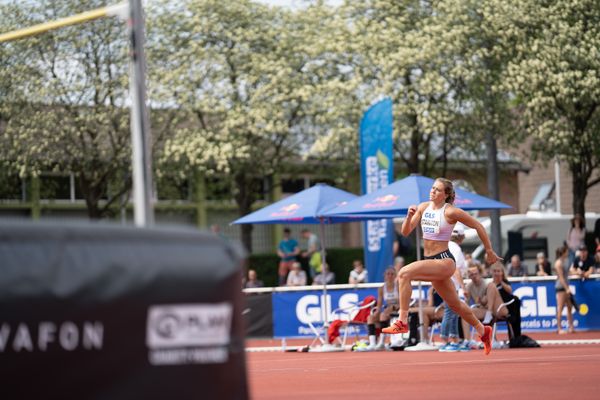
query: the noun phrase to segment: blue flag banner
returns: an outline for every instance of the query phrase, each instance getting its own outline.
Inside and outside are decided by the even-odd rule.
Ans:
[[[361,121],[359,138],[360,152],[362,194],[368,194],[386,186],[393,181],[393,145],[392,138],[393,128],[392,101],[387,98],[371,106],[365,113]],[[365,222],[363,226],[365,263],[368,272],[369,282],[383,282],[383,273],[386,268],[393,265],[393,244],[395,237],[392,219],[377,219]]]

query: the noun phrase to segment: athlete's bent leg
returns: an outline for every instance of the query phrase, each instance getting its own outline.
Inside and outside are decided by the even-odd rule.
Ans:
[[[450,259],[442,260],[425,260],[413,262],[399,271],[397,276],[399,291],[399,319],[391,326],[383,332],[392,334],[408,332],[408,316],[410,301],[412,293],[412,289],[411,284],[412,280],[421,280],[430,281],[436,279],[443,279],[449,277],[454,273],[455,267],[454,262]]]

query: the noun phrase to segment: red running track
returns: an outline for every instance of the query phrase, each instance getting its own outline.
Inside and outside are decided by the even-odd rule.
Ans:
[[[573,399],[600,399],[600,345],[562,345],[527,349],[508,349],[494,350],[487,358],[480,349],[464,353],[441,353],[436,351],[416,352],[367,352],[309,353],[258,352],[247,354],[248,375],[252,400],[279,399],[362,399],[458,399],[463,400],[486,399]]]

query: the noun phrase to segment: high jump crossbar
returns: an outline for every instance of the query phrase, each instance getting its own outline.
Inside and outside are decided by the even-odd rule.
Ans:
[[[125,2],[117,4],[103,7],[77,14],[56,20],[50,21],[24,28],[0,34],[0,43],[20,39],[25,37],[32,36],[45,32],[67,26],[73,25],[100,18],[115,16],[126,19],[128,15],[129,9],[128,3]]]

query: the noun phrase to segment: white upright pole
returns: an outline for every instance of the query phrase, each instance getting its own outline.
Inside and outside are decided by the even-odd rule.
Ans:
[[[326,343],[320,346],[311,348],[310,351],[317,352],[333,352],[344,351],[344,347],[335,346],[327,342],[327,330],[329,326],[328,318],[329,316],[329,304],[327,298],[327,286],[325,269],[326,259],[325,243],[324,238],[325,234],[324,225],[324,218],[320,217],[319,227],[321,248],[320,250],[321,254],[321,272],[323,276],[323,288],[322,301],[323,301],[321,309],[323,321],[323,326]]]
[[[141,0],[130,0],[130,26],[131,54],[130,71],[131,111],[131,124],[132,142],[134,219],[136,226],[148,226],[154,224],[154,213],[152,199],[152,164],[150,127],[146,102],[145,63],[144,42],[144,21]]]
[[[325,273],[326,255],[324,237],[325,233],[324,226],[324,220],[321,216],[319,225],[320,231],[320,242],[321,246],[320,250],[321,256],[321,273],[323,277],[323,292],[322,296],[323,298],[322,312],[322,316],[325,328],[329,327],[328,326],[328,309],[327,292],[326,271]]]

